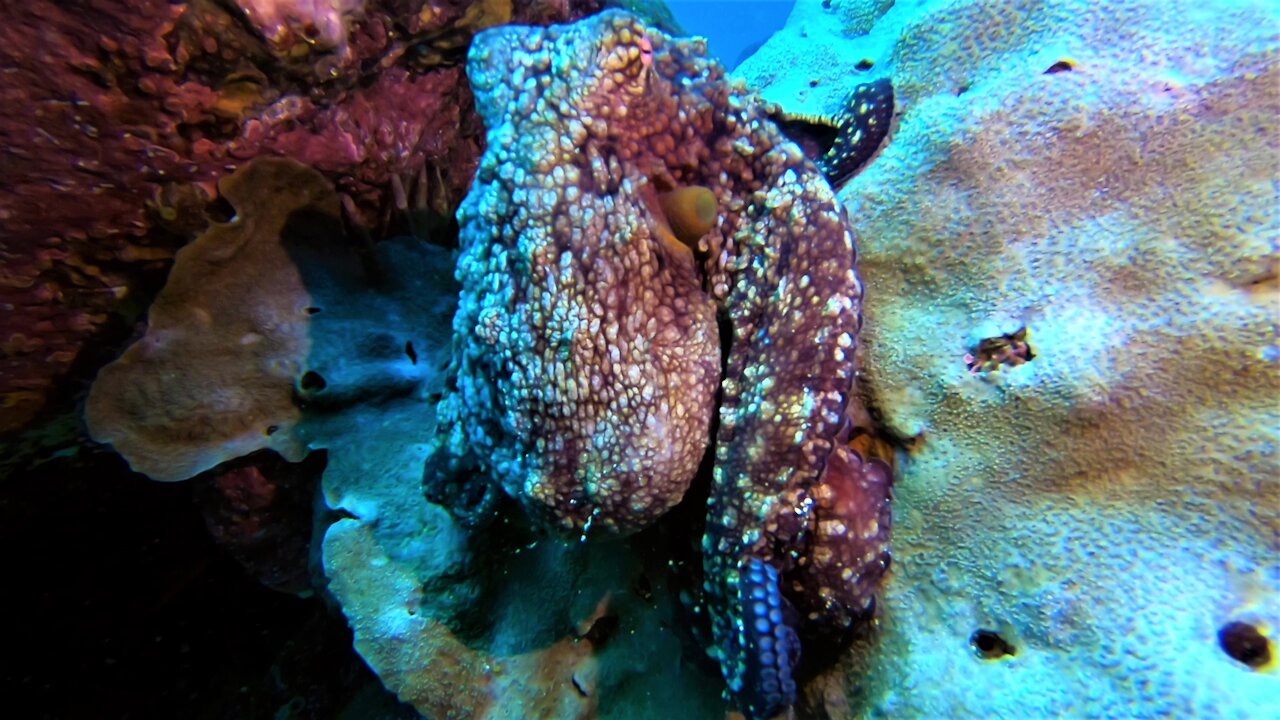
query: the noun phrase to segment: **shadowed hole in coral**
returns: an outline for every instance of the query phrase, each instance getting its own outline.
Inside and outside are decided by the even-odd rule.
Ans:
[[[632,588],[636,595],[647,602],[651,601],[653,597],[652,585],[646,574],[641,574],[636,579],[633,584]]]
[[[991,660],[1016,655],[1016,648],[1008,642],[996,631],[984,629],[978,629],[970,637],[970,644],[979,658]]]
[[[229,201],[224,196],[218,196],[207,203],[205,207],[205,211],[211,221],[218,223],[227,223],[232,221],[236,216],[236,211]]]
[[[871,69],[874,65],[874,61],[867,58],[863,58],[855,64],[855,68],[859,71],[867,71]]]
[[[423,72],[438,67],[452,67],[464,63],[469,45],[463,38],[463,33],[446,33],[413,45],[403,56],[410,68],[419,72]]]
[[[617,615],[603,615],[595,620],[587,630],[579,637],[592,643],[593,647],[598,650],[604,647],[617,632],[620,626],[620,621]]]
[[[1218,635],[1219,643],[1226,654],[1238,662],[1255,669],[1263,667],[1271,661],[1272,655],[1269,639],[1259,631],[1257,627],[1251,624],[1237,621],[1228,623],[1220,628]]]
[[[773,120],[784,134],[799,145],[807,157],[814,159],[823,157],[831,150],[839,134],[838,128],[830,124],[800,119],[790,119],[774,116]]]
[[[418,360],[417,354],[411,341],[407,341],[405,344],[404,351],[406,355],[410,360],[412,364],[416,365]]]
[[[962,83],[964,84],[959,85],[954,92],[954,95],[959,96],[965,93],[970,89],[971,85],[967,83]]]
[[[1280,273],[1273,271],[1269,271],[1247,279],[1238,287],[1247,293],[1261,297],[1271,297],[1275,292],[1280,291]]]
[[[302,390],[309,392],[319,392],[323,390],[327,387],[327,383],[323,377],[318,373],[314,371],[307,371],[300,379],[299,385]]]
[[[1068,72],[1073,70],[1075,66],[1071,61],[1065,60],[1059,60],[1051,65],[1049,68],[1044,71],[1044,74],[1056,74],[1062,72]]]
[[[1015,367],[1035,359],[1036,355],[1028,342],[1028,329],[1024,326],[1013,332],[982,339],[972,351],[964,356],[965,364],[971,373],[988,372],[1004,367]]]

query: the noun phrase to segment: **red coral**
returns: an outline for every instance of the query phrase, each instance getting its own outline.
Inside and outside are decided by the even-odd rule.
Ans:
[[[322,458],[317,456],[297,465],[286,463],[274,455],[263,453],[220,468],[201,477],[195,484],[195,495],[211,535],[264,585],[283,592],[301,593],[310,590],[308,562],[315,485],[323,466]]]

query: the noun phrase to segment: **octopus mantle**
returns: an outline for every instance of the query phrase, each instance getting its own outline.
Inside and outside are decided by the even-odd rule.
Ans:
[[[616,10],[570,25],[545,28],[502,27],[479,35],[470,52],[468,70],[489,138],[475,181],[461,208],[460,302],[454,325],[453,385],[439,407],[442,433],[425,475],[428,496],[475,523],[489,515],[501,489],[544,524],[572,533],[628,533],[649,524],[681,500],[713,440],[714,466],[704,540],[701,608],[709,615],[715,656],[735,701],[749,718],[765,717],[794,701],[799,628],[847,626],[867,610],[887,561],[889,469],[852,451],[846,444],[862,290],[855,268],[854,240],[827,180],[768,119],[766,106],[707,57],[702,41],[675,40]],[[691,247],[668,199],[689,186],[713,192],[719,217]]]

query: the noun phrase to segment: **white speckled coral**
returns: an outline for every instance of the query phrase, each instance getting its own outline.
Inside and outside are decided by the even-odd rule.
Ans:
[[[1236,663],[1218,646],[1218,628],[1237,619],[1273,633],[1280,627],[1280,406],[1277,168],[1280,107],[1280,6],[1267,2],[931,1],[906,3],[801,0],[788,26],[737,71],[791,113],[829,112],[853,83],[891,76],[899,103],[899,125],[879,159],[841,191],[862,243],[860,266],[867,288],[864,360],[868,390],[892,431],[915,440],[896,488],[894,558],[878,645],[808,689],[808,704],[875,717],[1280,717],[1280,673]],[[964,359],[982,339],[1028,328],[1032,361],[972,374]],[[980,627],[998,632],[1016,651],[1001,662],[976,658],[969,636]],[[858,682],[857,705],[841,682]]]

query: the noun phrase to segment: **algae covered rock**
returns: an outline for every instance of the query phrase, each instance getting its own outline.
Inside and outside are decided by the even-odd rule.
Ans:
[[[1224,628],[1238,622],[1267,634],[1280,624],[1280,379],[1277,190],[1280,47],[1275,4],[1226,2],[800,2],[785,28],[738,71],[791,114],[833,114],[852,84],[890,77],[897,95],[896,129],[878,159],[841,190],[861,242],[860,268],[866,282],[864,392],[907,449],[896,489],[894,557],[879,641],[846,665],[847,675],[809,686],[808,708],[833,715],[940,717],[1272,717],[1280,712],[1280,675],[1242,660]],[[849,33],[870,11],[877,17],[866,36]]]

